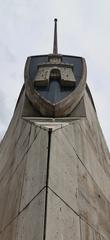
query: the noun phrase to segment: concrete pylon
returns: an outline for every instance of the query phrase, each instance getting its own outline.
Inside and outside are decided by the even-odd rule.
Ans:
[[[95,108],[91,94],[86,82],[86,64],[84,59],[80,57],[68,56],[57,54],[51,54],[47,55],[30,57],[27,60],[25,70],[25,84],[22,89],[9,127],[0,145],[0,240],[92,240],[110,240],[110,155],[99,124]]]

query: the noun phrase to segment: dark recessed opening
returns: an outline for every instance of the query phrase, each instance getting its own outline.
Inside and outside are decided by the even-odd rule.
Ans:
[[[50,79],[53,80],[61,80],[61,74],[59,69],[52,69],[50,73]]]

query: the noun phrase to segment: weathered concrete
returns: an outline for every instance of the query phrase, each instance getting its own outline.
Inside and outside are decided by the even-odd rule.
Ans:
[[[6,227],[0,234],[0,239],[3,240],[13,240],[18,238],[16,238],[17,236],[17,220],[19,219],[16,219]]]
[[[81,229],[81,240],[94,240],[94,232],[93,228],[91,228],[88,224],[81,220],[80,219]]]
[[[96,113],[86,91],[84,101],[86,112],[86,117],[76,119],[68,123],[68,125],[56,130],[43,129],[35,125],[30,121],[22,119],[22,111],[24,100],[24,94],[21,95],[20,99],[15,111],[12,121],[6,134],[0,146],[0,235],[0,240],[56,240],[62,239],[89,240],[110,240],[110,155],[99,124]]]
[[[80,240],[80,225],[79,218],[69,206],[68,206],[57,196],[50,190],[48,192],[47,215],[47,220],[46,225],[47,223],[46,234],[46,240],[57,239],[70,240],[75,239]]]
[[[65,129],[59,129],[59,130],[52,133],[51,142],[50,156],[49,175],[49,187],[69,205],[74,211],[78,211],[77,200],[77,191],[78,187],[77,180],[77,157],[75,153],[73,148],[66,137],[61,132]]]
[[[39,193],[30,203],[22,212],[19,216],[18,218],[18,222],[16,238],[18,240],[24,239],[29,240],[43,240],[44,234],[44,222],[45,204],[45,189]]]
[[[20,209],[21,211],[40,191],[46,186],[46,182],[47,164],[48,146],[48,132],[41,129],[40,130],[30,148],[27,154],[27,158],[24,176],[24,180],[22,194]]]
[[[110,205],[107,201],[100,189],[97,186],[92,179],[88,174],[84,166],[79,163],[78,172],[78,197],[79,211],[79,215],[89,224],[97,231],[109,239],[110,235],[110,223],[109,221],[110,217],[109,208],[110,210]]]

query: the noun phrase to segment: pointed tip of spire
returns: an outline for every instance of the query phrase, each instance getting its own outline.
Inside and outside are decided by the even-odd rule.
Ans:
[[[54,29],[54,39],[53,50],[53,54],[58,54],[58,49],[57,36],[57,18],[55,18],[54,21],[55,22]]]

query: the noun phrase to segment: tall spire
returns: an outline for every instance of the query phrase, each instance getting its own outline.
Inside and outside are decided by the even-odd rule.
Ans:
[[[53,50],[53,54],[58,54],[58,49],[57,36],[57,19],[55,17],[54,22],[54,37]]]

